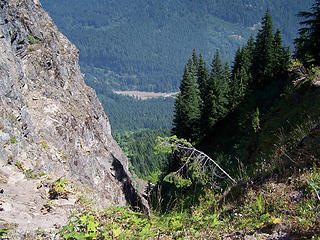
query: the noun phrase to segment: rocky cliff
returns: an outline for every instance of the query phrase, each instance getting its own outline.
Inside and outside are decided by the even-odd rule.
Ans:
[[[85,198],[95,207],[103,208],[112,205],[130,205],[146,210],[147,206],[136,190],[132,182],[126,157],[112,137],[109,122],[93,90],[85,85],[78,63],[78,50],[59,31],[37,0],[1,0],[0,5],[0,191],[0,221],[22,231],[30,231],[37,228],[50,229],[56,224],[63,224],[72,209],[80,206],[80,200]],[[49,186],[59,179],[67,181],[70,189],[64,199],[48,199]],[[44,210],[49,200],[52,207]]]

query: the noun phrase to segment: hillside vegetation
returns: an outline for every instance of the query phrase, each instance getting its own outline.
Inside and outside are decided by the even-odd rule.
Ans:
[[[271,0],[259,0],[253,1],[231,0],[225,1],[215,0],[187,1],[179,0],[153,1],[138,0],[134,1],[126,0],[117,1],[113,0],[93,0],[89,2],[82,0],[41,0],[43,6],[50,14],[59,28],[80,50],[80,63],[82,71],[86,74],[86,82],[97,90],[95,83],[100,82],[109,87],[120,90],[134,90],[157,91],[163,92],[176,91],[179,86],[179,77],[185,61],[193,48],[205,54],[204,59],[210,60],[218,48],[225,59],[232,59],[237,48],[248,40],[250,35],[255,33],[259,20],[266,9],[270,8],[274,18],[276,27],[283,32],[285,45],[289,46],[295,37],[299,18],[295,16],[297,12],[308,9],[311,5],[312,1],[287,0],[283,1]]]

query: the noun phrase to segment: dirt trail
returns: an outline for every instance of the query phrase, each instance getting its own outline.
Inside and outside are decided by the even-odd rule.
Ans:
[[[0,161],[0,226],[4,227],[8,227],[12,229],[11,234],[15,237],[24,235],[27,233],[34,233],[37,228],[39,231],[56,232],[58,227],[65,224],[67,221],[75,204],[75,199],[68,199],[70,200],[61,199],[48,201],[48,187],[42,184],[47,181],[46,175],[38,179],[27,179],[24,173],[15,166],[6,164]],[[50,202],[52,207],[49,212],[44,206]]]

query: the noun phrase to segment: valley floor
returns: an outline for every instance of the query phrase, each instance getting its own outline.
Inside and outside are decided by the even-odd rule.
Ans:
[[[154,92],[136,91],[112,91],[115,93],[120,95],[124,95],[133,97],[139,99],[144,100],[152,98],[156,98],[163,97],[165,98],[170,97],[174,97],[179,93],[177,92],[170,92],[166,93]]]

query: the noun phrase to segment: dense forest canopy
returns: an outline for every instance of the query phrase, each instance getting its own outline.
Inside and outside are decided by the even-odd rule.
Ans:
[[[259,26],[258,23],[265,10],[269,7],[274,18],[275,27],[281,30],[285,45],[290,45],[296,36],[296,29],[300,19],[294,14],[311,6],[312,1],[286,0],[282,1],[274,0],[230,0],[226,1],[216,0],[190,0],[186,1],[180,0],[152,1],[139,0],[135,1],[125,0],[118,1],[112,0],[93,0],[89,1],[79,0],[59,0],[53,1],[41,0],[43,6],[50,14],[59,28],[80,50],[80,63],[88,84],[96,88],[95,82],[99,82],[114,89],[129,90],[139,89],[140,90],[169,92],[177,90],[179,85],[181,70],[193,47],[204,54],[204,59],[208,60],[212,58],[217,47],[225,59],[232,59],[236,50],[240,45],[244,44],[251,34],[255,34]]]

